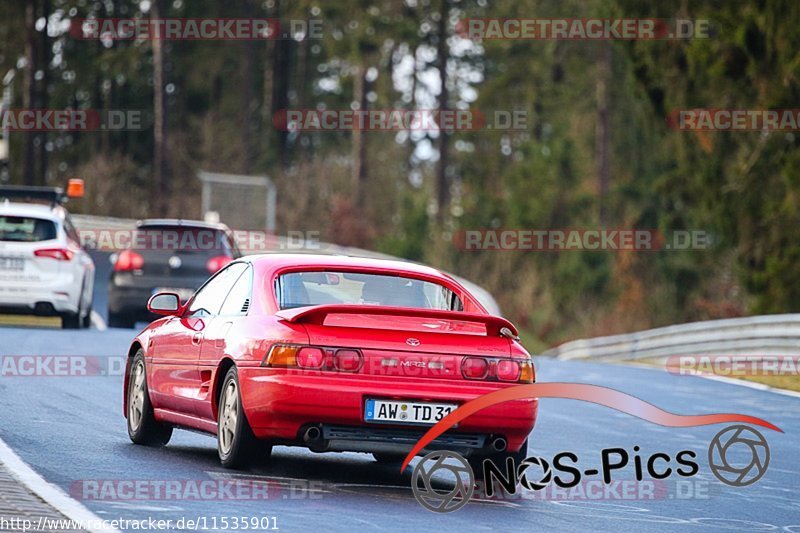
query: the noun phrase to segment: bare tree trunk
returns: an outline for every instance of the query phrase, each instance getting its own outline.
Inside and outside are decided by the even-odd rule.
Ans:
[[[296,60],[297,68],[297,83],[296,92],[298,97],[297,106],[301,108],[305,108],[309,104],[311,93],[309,89],[311,84],[309,83],[311,62],[309,56],[310,40],[307,36],[302,41],[297,44]]]
[[[167,148],[168,144],[167,129],[167,110],[165,94],[165,63],[164,42],[159,38],[153,38],[152,42],[153,58],[153,71],[154,97],[153,101],[154,117],[153,185],[152,190],[151,208],[156,216],[166,216],[168,201],[167,166]],[[156,19],[163,16],[164,0],[154,0],[151,9],[151,18]]]
[[[38,65],[39,54],[38,49],[39,44],[36,33],[35,26],[37,15],[37,0],[27,0],[25,14],[26,36],[24,53],[25,53],[26,66],[23,75],[23,108],[30,109],[37,107],[37,95],[35,75]],[[28,185],[35,185],[38,181],[36,149],[35,144],[38,134],[29,132],[22,135],[23,142],[22,173],[24,183]]]
[[[241,85],[240,106],[240,142],[242,150],[242,161],[240,167],[241,172],[248,174],[252,171],[255,157],[255,149],[254,142],[256,138],[254,126],[258,122],[253,120],[253,113],[257,106],[255,104],[256,94],[254,73],[257,68],[257,45],[255,41],[243,41],[241,45],[242,49],[242,60],[240,64]],[[241,0],[241,18],[252,18],[257,16],[257,8],[251,0]]]
[[[274,57],[274,40],[268,39],[265,43],[265,66],[263,74],[262,112],[264,124],[269,128],[272,120],[271,114],[273,110],[272,102],[273,98],[274,83],[273,76],[273,63],[270,59]]]
[[[43,109],[47,109],[49,104],[49,96],[48,92],[49,78],[49,66],[51,59],[51,51],[48,33],[50,9],[50,0],[42,0],[41,16],[45,19],[45,25],[40,35],[39,53],[40,53],[39,67],[42,71],[43,75],[38,85],[37,91],[38,101],[37,106]],[[48,152],[46,147],[48,132],[43,132],[39,134],[39,172],[37,178],[37,182],[43,185],[47,183],[48,173]]]
[[[271,82],[272,91],[271,96],[271,112],[273,117],[280,111],[285,111],[288,106],[288,98],[291,61],[291,48],[293,40],[279,36],[271,43],[273,48]],[[275,130],[275,152],[284,167],[289,166],[290,158],[288,152],[288,131],[280,130]],[[282,0],[276,0],[273,10],[275,18],[279,18],[283,9]]]
[[[351,173],[356,209],[360,213],[365,203],[365,190],[367,172],[366,167],[366,140],[364,132],[361,128],[354,128],[352,135],[352,162]],[[366,70],[363,66],[359,65],[354,74],[353,100],[358,103],[360,110],[366,111],[368,107],[368,102],[366,96],[367,91],[365,86],[366,82],[365,78]]]
[[[264,41],[263,83],[261,101],[261,123],[263,144],[259,145],[259,149],[267,153],[271,150],[276,138],[276,129],[273,123],[274,112],[273,107],[274,75],[275,36],[272,36]],[[276,17],[277,9],[280,3],[276,2],[273,6],[266,8],[266,17],[271,18]]]
[[[609,137],[610,133],[609,114],[609,85],[611,73],[612,49],[609,42],[602,43],[596,89],[597,105],[596,144],[595,150],[596,154],[596,168],[598,181],[599,199],[599,217],[601,226],[605,226],[608,222],[608,214],[607,197],[610,179],[610,166]]]
[[[256,69],[256,58],[255,41],[246,41],[241,44],[244,48],[241,64],[242,86],[240,100],[240,119],[241,123],[240,130],[243,155],[241,169],[242,173],[249,174],[252,170],[255,157],[253,122],[254,99],[256,93],[254,85],[255,81],[253,74]]]
[[[441,82],[441,90],[438,98],[439,110],[443,115],[447,110],[449,102],[449,91],[447,85],[447,69],[449,54],[447,27],[449,16],[449,0],[441,0],[441,14],[438,24],[438,36],[437,51],[438,69]],[[437,179],[437,216],[440,221],[444,219],[445,210],[449,201],[449,186],[447,173],[449,161],[449,135],[445,130],[439,129],[439,159],[436,173]]]

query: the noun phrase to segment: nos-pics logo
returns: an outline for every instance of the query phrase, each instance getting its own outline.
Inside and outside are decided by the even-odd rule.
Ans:
[[[549,461],[540,457],[529,457],[517,465],[510,456],[505,459],[505,465],[498,465],[488,460],[482,461],[482,472],[487,496],[492,497],[496,483],[510,494],[515,494],[517,485],[532,491],[542,490],[552,482],[564,488],[578,485],[583,475],[600,475],[606,484],[611,483],[611,471],[627,467],[631,455],[621,447],[602,450],[600,469],[577,469],[578,457],[570,452],[562,452]],[[416,499],[424,507],[432,512],[445,513],[456,511],[468,503],[476,489],[476,476],[470,463],[459,453],[443,450],[429,453],[416,465],[412,473],[411,486]],[[729,486],[743,487],[756,483],[765,473],[770,463],[770,451],[765,436],[747,425],[734,425],[721,430],[712,440],[708,449],[708,464],[715,477]],[[645,472],[653,479],[664,479],[674,474],[685,477],[695,476],[699,470],[695,451],[685,450],[676,454],[674,465],[668,454],[658,452],[646,457],[633,456],[637,479],[641,480]],[[559,474],[566,474],[566,482]],[[635,446],[633,451],[638,452],[639,447]]]

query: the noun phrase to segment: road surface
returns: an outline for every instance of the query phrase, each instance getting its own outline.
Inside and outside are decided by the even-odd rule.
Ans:
[[[694,450],[699,456],[700,472],[687,486],[670,479],[658,498],[625,499],[611,491],[606,498],[589,499],[577,493],[566,499],[526,499],[500,502],[473,502],[451,514],[436,514],[421,508],[410,491],[410,468],[402,474],[396,466],[380,466],[366,454],[317,454],[297,448],[277,447],[271,460],[238,476],[258,485],[268,483],[267,499],[245,495],[208,500],[194,494],[168,499],[122,494],[125,482],[147,480],[151,490],[161,482],[179,481],[186,490],[202,481],[231,481],[234,474],[219,467],[214,438],[178,430],[167,448],[151,449],[130,444],[122,412],[122,376],[62,377],[0,377],[0,437],[43,477],[73,495],[100,518],[165,519],[228,517],[273,517],[281,531],[526,531],[539,530],[617,532],[628,527],[640,531],[715,531],[721,529],[800,531],[800,506],[795,493],[800,473],[797,457],[797,436],[800,431],[800,399],[694,377],[676,376],[657,370],[580,362],[538,360],[538,381],[572,381],[611,386],[679,414],[737,412],[761,417],[783,428],[784,434],[763,430],[771,449],[771,465],[762,480],[747,488],[731,488],[715,480],[708,467],[706,457],[709,441],[724,425],[679,429],[661,427],[600,406],[569,400],[541,400],[539,421],[530,438],[530,453],[550,459],[562,450],[577,453],[582,464],[598,466],[601,448],[641,446],[642,453],[666,452],[672,456],[682,449]],[[69,331],[54,328],[0,328],[0,348],[4,355],[94,355],[113,364],[125,353],[134,331],[121,329]],[[632,467],[615,473],[615,480],[634,480]],[[100,493],[97,487],[117,489],[121,494]]]

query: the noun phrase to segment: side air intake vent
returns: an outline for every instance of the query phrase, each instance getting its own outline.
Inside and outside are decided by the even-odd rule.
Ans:
[[[249,299],[246,299],[243,304],[241,310],[242,313],[247,313],[248,309],[249,309],[250,301]]]

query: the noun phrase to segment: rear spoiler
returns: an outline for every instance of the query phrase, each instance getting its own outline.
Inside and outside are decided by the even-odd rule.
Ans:
[[[512,323],[501,317],[485,314],[441,310],[386,306],[326,304],[327,305],[310,306],[281,310],[275,314],[283,320],[293,323],[305,323],[323,325],[326,317],[331,314],[363,314],[389,316],[402,316],[449,320],[478,323],[485,324],[488,336],[509,336],[503,329],[507,329],[511,338],[518,338],[519,332]]]

